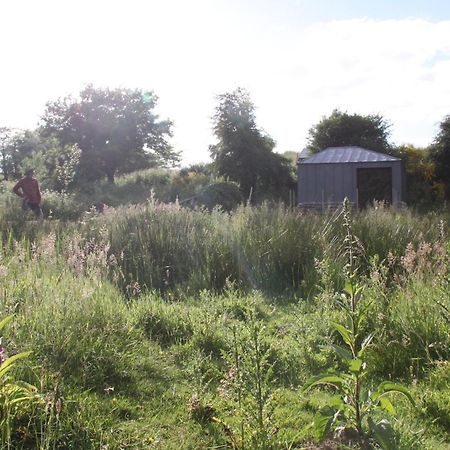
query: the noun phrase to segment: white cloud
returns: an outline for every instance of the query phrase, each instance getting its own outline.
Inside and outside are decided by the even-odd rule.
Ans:
[[[174,145],[184,151],[185,163],[208,159],[208,144],[213,142],[210,117],[213,113],[216,95],[239,86],[247,87],[257,108],[258,123],[278,142],[277,151],[298,150],[305,144],[308,129],[335,108],[363,114],[380,113],[393,123],[393,140],[398,143],[411,142],[417,145],[427,145],[433,138],[437,124],[450,110],[450,22],[432,22],[412,19],[379,21],[363,19],[318,23],[306,28],[296,28],[290,23],[270,22],[266,15],[258,20],[258,12],[241,16],[221,2],[193,1],[91,1],[65,2],[48,0],[27,3],[27,13],[23,14],[20,1],[2,6],[0,13],[0,53],[5,62],[0,77],[0,125],[33,127],[44,110],[45,102],[71,92],[76,93],[89,81],[97,85],[136,87],[155,90],[160,98],[159,110],[162,117],[171,117],[175,122]]]
[[[283,103],[289,105],[284,116],[289,123],[285,125],[278,145],[282,150],[295,144],[288,130],[296,126],[298,133],[298,147],[304,142],[307,129],[334,108],[365,114],[380,113],[393,123],[393,140],[397,142],[411,142],[417,145],[426,145],[431,142],[436,125],[449,110],[450,87],[447,81],[450,74],[450,22],[433,23],[417,20],[375,21],[362,19],[318,24],[304,31],[290,47],[291,57],[283,56],[284,61],[295,61],[286,63],[287,71],[280,83],[283,87],[279,94],[281,108]],[[294,112],[293,102],[298,103],[295,119],[287,111]],[[272,123],[272,118],[266,114],[264,119],[267,124]],[[439,54],[438,61],[432,61]]]

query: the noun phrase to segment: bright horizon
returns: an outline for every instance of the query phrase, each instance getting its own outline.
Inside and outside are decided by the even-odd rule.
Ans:
[[[436,133],[438,124],[450,111],[450,4],[444,1],[381,1],[371,6],[356,0],[253,0],[241,1],[194,0],[138,1],[70,1],[42,0],[38,2],[22,0],[0,4],[0,45],[3,61],[0,82],[0,126],[35,129],[47,102],[70,94],[77,95],[88,83],[98,87],[125,87],[154,91],[159,98],[157,111],[162,119],[169,118],[174,121],[174,137],[171,141],[176,150],[182,151],[183,165],[209,160],[208,146],[215,142],[211,129],[211,117],[217,104],[216,96],[239,87],[247,88],[256,107],[257,124],[277,142],[276,151],[299,151],[305,146],[308,129],[336,108],[350,113],[380,114],[393,125],[391,139],[395,144],[409,143],[419,146],[430,145]]]

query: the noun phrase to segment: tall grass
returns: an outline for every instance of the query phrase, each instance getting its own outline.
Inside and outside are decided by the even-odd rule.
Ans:
[[[305,297],[312,296],[319,284],[326,289],[336,289],[342,285],[342,245],[343,239],[342,216],[338,213],[323,215],[306,214],[280,205],[264,204],[258,207],[242,206],[230,214],[217,209],[210,212],[202,209],[192,210],[180,207],[177,203],[166,205],[153,200],[144,205],[118,209],[89,223],[86,233],[104,227],[108,230],[112,253],[118,257],[122,273],[121,285],[123,290],[137,282],[141,289],[156,289],[162,292],[177,292],[191,293],[206,289],[221,291],[229,282],[242,289],[257,289],[272,293],[298,293]],[[442,215],[419,216],[411,212],[386,209],[372,209],[356,215],[354,219],[354,231],[364,252],[362,264],[365,271],[369,273],[372,258],[376,255],[380,262],[395,258],[398,264],[390,269],[392,273],[399,270],[401,258],[409,245],[416,249],[423,241],[433,242],[440,238]]]
[[[140,448],[176,448],[182,438],[187,448],[230,447],[230,433],[237,424],[236,402],[219,397],[218,390],[231,371],[225,354],[232,355],[233,330],[252,329],[248,314],[250,306],[256,323],[264,328],[264,341],[268,345],[261,360],[274,376],[266,380],[249,363],[246,374],[257,379],[257,384],[247,383],[256,415],[244,415],[249,430],[257,416],[260,432],[270,432],[274,448],[303,448],[311,437],[305,426],[314,411],[326,401],[326,391],[315,397],[301,397],[297,389],[309,376],[338,364],[331,351],[320,351],[326,341],[340,342],[330,323],[340,318],[335,302],[344,269],[342,249],[342,218],[339,212],[322,216],[306,214],[277,205],[242,207],[230,214],[219,211],[194,210],[152,201],[145,205],[112,210],[65,228],[55,222],[27,223],[32,237],[16,240],[8,233],[0,246],[0,294],[2,315],[15,314],[14,325],[5,337],[5,345],[9,352],[33,351],[26,364],[17,368],[17,376],[37,386],[45,405],[16,419],[12,438],[19,448]],[[370,377],[401,378],[424,384],[436,366],[450,356],[448,259],[447,234],[439,225],[441,217],[379,209],[354,215],[352,227],[360,242],[360,255],[368,303],[372,303],[366,331],[377,333],[377,346],[371,349]],[[431,383],[421,411],[401,410],[408,424],[413,416],[420,426],[429,422],[446,449],[445,425],[449,421],[444,412],[449,388],[442,385],[435,389]],[[270,406],[258,396],[258,383],[266,383],[275,400]],[[243,360],[252,361],[254,349],[243,340],[238,350]],[[267,412],[278,421],[266,429],[261,426],[261,411],[268,406]],[[412,444],[404,430],[404,448],[439,449],[435,444]]]
[[[268,204],[257,209],[242,206],[231,215],[215,209],[211,214],[205,210],[187,210],[175,204],[167,205],[152,202],[145,206],[118,210],[105,217],[99,219],[99,223],[109,229],[112,254],[119,255],[125,286],[137,281],[141,286],[153,289],[166,290],[179,287],[188,292],[198,291],[204,289],[221,290],[229,283],[235,283],[237,287],[279,291],[299,287],[313,269],[314,257],[319,255],[314,244],[314,227],[318,227],[319,219],[305,220],[281,207],[271,208]]]

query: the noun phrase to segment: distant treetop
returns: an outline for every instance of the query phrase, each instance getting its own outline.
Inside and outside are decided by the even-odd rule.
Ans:
[[[325,117],[317,124],[312,127],[309,131],[307,148],[310,154],[316,153],[329,147],[356,146],[383,153],[392,153],[392,147],[389,141],[389,137],[390,133],[389,129],[391,125],[380,115],[376,114],[364,116],[357,114],[350,114],[335,109],[329,117]]]

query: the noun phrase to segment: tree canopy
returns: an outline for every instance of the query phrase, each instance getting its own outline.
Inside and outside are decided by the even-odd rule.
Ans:
[[[446,195],[447,199],[450,199],[450,115],[447,115],[440,124],[438,133],[430,149],[431,151],[431,157],[434,162],[436,179],[442,182],[446,187]]]
[[[249,196],[251,192],[253,197],[261,192],[275,192],[279,189],[280,195],[283,188],[291,187],[292,177],[290,162],[280,155],[273,152],[275,144],[273,139],[257,127],[255,117],[255,108],[247,91],[241,88],[218,96],[218,102],[213,119],[214,124],[213,130],[218,140],[217,144],[210,146],[210,151],[215,167],[219,174],[227,177],[239,184],[244,195]]]
[[[443,201],[445,189],[444,185],[436,179],[436,166],[434,162],[430,157],[430,151],[426,148],[416,147],[410,144],[405,144],[395,148],[394,152],[394,156],[401,158],[404,166],[406,178],[406,200],[408,204],[422,207],[426,207]]]
[[[63,146],[76,144],[80,150],[79,171],[84,177],[93,180],[106,177],[112,182],[116,173],[124,173],[143,168],[176,164],[179,160],[179,156],[168,143],[168,139],[172,134],[171,129],[172,123],[168,120],[159,120],[154,111],[158,97],[152,92],[144,92],[138,89],[99,89],[89,85],[81,92],[78,98],[69,97],[48,103],[43,118],[42,132],[44,136],[55,135]]]
[[[30,156],[36,151],[42,148],[41,138],[35,131],[14,129],[6,127],[0,127],[0,163],[1,169],[4,179],[17,179],[22,175],[29,161]]]
[[[308,149],[310,153],[316,153],[323,150],[328,147],[347,146],[359,146],[367,149],[384,153],[388,153],[392,150],[389,141],[389,131],[390,125],[380,114],[368,115],[350,114],[335,109],[329,117],[324,117],[319,123],[315,125],[309,130],[308,143]]]

